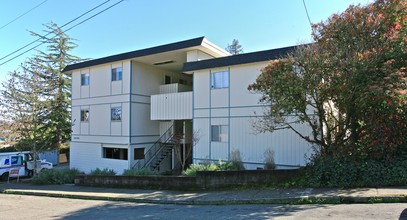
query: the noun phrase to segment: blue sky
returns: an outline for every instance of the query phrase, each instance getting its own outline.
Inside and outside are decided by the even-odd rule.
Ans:
[[[125,0],[120,4],[67,32],[70,37],[77,39],[78,47],[71,53],[83,58],[97,58],[197,37],[204,36],[214,43],[224,48],[234,39],[238,39],[245,52],[250,52],[294,45],[311,41],[311,29],[305,11],[302,0],[208,0],[204,1],[190,0]],[[43,30],[42,24],[54,22],[61,26],[90,9],[107,0],[48,0],[40,6],[14,22],[0,30],[0,58],[36,39],[30,35],[29,30],[39,33]],[[373,0],[305,0],[312,23],[327,19],[331,14],[344,11],[351,4],[367,4]],[[0,27],[44,1],[45,0],[2,0],[0,10]],[[9,71],[16,70],[27,57],[32,56],[36,51],[32,51],[0,67],[0,82],[6,79]],[[120,0],[112,0],[105,4],[99,11]]]

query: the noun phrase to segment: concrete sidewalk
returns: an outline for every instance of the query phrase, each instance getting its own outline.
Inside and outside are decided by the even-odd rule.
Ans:
[[[83,187],[72,185],[34,185],[27,183],[0,183],[0,193],[30,195],[97,200],[122,201],[142,203],[174,204],[193,205],[209,205],[244,204],[296,204],[319,203],[333,204],[340,203],[370,203],[393,202],[407,202],[407,187],[370,188],[348,189],[306,188],[272,189],[223,190],[221,191],[181,191],[159,190],[128,189],[89,187]]]

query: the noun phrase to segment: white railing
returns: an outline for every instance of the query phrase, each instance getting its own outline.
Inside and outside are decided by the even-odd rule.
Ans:
[[[192,87],[190,86],[177,83],[173,83],[173,84],[160,85],[159,89],[159,93],[161,94],[176,93],[183,92],[192,91]]]

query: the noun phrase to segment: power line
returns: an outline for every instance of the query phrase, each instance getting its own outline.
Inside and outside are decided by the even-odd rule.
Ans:
[[[308,20],[311,27],[312,30],[312,23],[310,18],[309,15],[305,1],[306,0],[302,0],[303,2],[304,7]]]
[[[37,8],[49,0],[44,0],[44,1],[32,8],[26,12],[17,17],[4,25],[0,27],[0,30],[12,23],[25,15]]]
[[[108,0],[104,2],[89,10],[77,17],[60,27],[61,29],[89,13],[95,10],[103,5],[107,3],[112,0]],[[41,40],[42,39],[41,37],[37,39],[18,49],[10,53],[5,56],[0,58],[0,61],[16,53]],[[17,57],[33,49],[39,46],[40,45],[38,45],[33,48],[23,53],[18,55]],[[45,37],[51,34],[51,33],[46,34],[48,35],[42,36]],[[16,57],[11,58],[13,59],[16,58]],[[11,60],[6,61],[7,62]],[[5,63],[0,64],[1,65]]]

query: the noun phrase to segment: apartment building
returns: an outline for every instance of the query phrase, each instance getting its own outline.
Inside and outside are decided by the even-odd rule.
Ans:
[[[113,169],[120,173],[125,169],[134,169],[148,168],[163,172],[178,169],[181,162],[188,163],[199,163],[205,161],[227,161],[231,159],[231,153],[239,151],[246,169],[258,169],[264,166],[264,152],[270,148],[274,152],[277,168],[297,168],[305,165],[306,159],[312,151],[310,146],[288,129],[271,133],[258,133],[253,128],[253,122],[262,115],[266,106],[259,103],[260,95],[251,93],[246,87],[253,82],[270,60],[282,58],[295,48],[291,47],[243,54],[233,56],[223,49],[202,37],[188,40],[87,61],[67,66],[64,71],[72,74],[72,135],[70,155],[70,166],[88,172],[97,168],[106,168]],[[307,132],[309,128],[298,124],[300,130]]]

